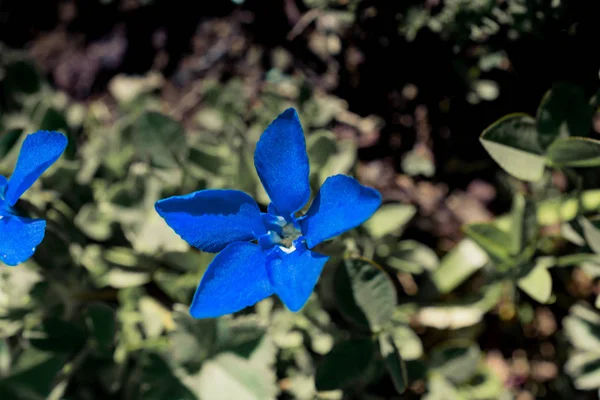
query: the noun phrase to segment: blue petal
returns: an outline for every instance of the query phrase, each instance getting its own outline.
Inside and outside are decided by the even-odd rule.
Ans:
[[[266,232],[258,205],[248,194],[235,190],[202,190],[182,196],[176,196],[160,200],[155,205],[155,209],[173,230],[191,245],[201,250],[209,252],[218,252],[230,243],[238,241],[247,241],[255,239]]]
[[[7,180],[4,176],[0,175],[0,216],[9,215],[9,207],[5,200],[4,199],[4,195],[7,184]]]
[[[325,181],[307,213],[300,221],[301,230],[307,241],[308,247],[311,248],[324,241],[360,225],[371,217],[379,207],[381,203],[381,196],[377,190],[362,185],[353,178],[342,175],[334,175]]]
[[[269,296],[273,293],[266,271],[266,258],[260,247],[256,244],[237,242],[229,245],[213,259],[204,275],[194,296],[190,309],[191,315],[196,318],[207,318],[216,317],[241,310]]]
[[[309,166],[304,135],[297,113],[293,108],[289,108],[277,117],[265,130],[257,144],[254,156],[255,165],[262,184],[274,205],[280,215],[289,215],[301,209],[306,203],[310,197],[309,174]]]
[[[32,256],[36,248],[44,238],[46,222],[41,219],[32,219],[15,216],[5,216],[0,219],[0,261],[8,265],[13,266],[25,261]]]
[[[329,257],[304,249],[299,248],[288,254],[279,249],[278,257],[269,258],[267,265],[267,271],[274,291],[290,311],[296,312],[301,309],[307,301],[314,289],[323,268]]]
[[[62,134],[58,132],[48,131],[38,131],[26,137],[21,148],[18,160],[13,173],[9,180],[5,195],[5,199],[11,206],[15,204],[19,198],[42,174],[47,169],[61,156],[68,143],[67,138]]]

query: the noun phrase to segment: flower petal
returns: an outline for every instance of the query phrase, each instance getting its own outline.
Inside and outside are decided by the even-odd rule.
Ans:
[[[237,242],[229,245],[213,259],[205,273],[194,296],[190,309],[191,315],[196,318],[207,318],[216,317],[241,310],[269,296],[273,293],[266,271],[266,258],[259,245],[249,243]]]
[[[44,238],[46,222],[41,219],[32,219],[15,216],[5,216],[0,218],[0,261],[8,265],[13,266],[25,261],[32,256],[36,248]]]
[[[290,253],[285,253],[279,249],[279,254],[275,257],[269,259],[267,266],[267,270],[270,281],[274,291],[290,311],[296,312],[301,309],[307,301],[314,289],[323,268],[329,257],[306,249],[299,248]]]
[[[377,190],[361,185],[357,180],[341,174],[327,178],[305,216],[300,221],[301,230],[307,241],[308,247],[311,248],[324,241],[360,225],[371,217],[379,207],[381,203],[381,196]]]
[[[195,192],[182,196],[176,196],[160,200],[155,205],[156,210],[172,229],[191,245],[201,250],[209,252],[218,252],[230,243],[238,241],[248,241],[257,238],[266,232],[258,205],[248,194],[235,190],[204,190]]]
[[[25,139],[21,148],[18,160],[13,173],[9,179],[5,194],[5,198],[9,205],[13,206],[19,198],[42,174],[47,169],[59,158],[65,149],[68,143],[67,137],[58,132],[50,131],[39,131],[28,135]]]
[[[6,178],[4,176],[0,175],[0,216],[7,215],[8,215],[7,209],[9,208],[4,199],[4,195],[6,187],[8,182]]]
[[[306,203],[310,197],[309,174],[309,166],[304,135],[297,113],[293,108],[288,108],[275,119],[265,130],[257,144],[254,156],[254,162],[261,181],[269,197],[280,215],[289,215],[301,209]]]

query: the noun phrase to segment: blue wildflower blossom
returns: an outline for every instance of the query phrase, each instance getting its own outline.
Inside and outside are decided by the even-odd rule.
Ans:
[[[31,219],[17,215],[14,206],[23,193],[40,177],[42,173],[60,157],[67,145],[67,138],[59,132],[39,131],[27,136],[24,141],[13,173],[8,180],[0,174],[0,261],[10,266],[14,266],[26,260],[32,256],[36,248],[41,242],[45,233],[46,222],[42,219]]]
[[[156,210],[172,229],[191,245],[205,252],[220,252],[211,263],[201,280],[190,307],[190,314],[196,318],[214,317],[238,311],[275,293],[290,310],[297,311],[303,307],[312,292],[329,257],[310,250],[317,245],[359,225],[371,217],[381,204],[381,196],[376,190],[361,185],[353,178],[341,175],[332,176],[325,181],[306,214],[300,217],[295,215],[310,199],[309,165],[303,131],[296,111],[291,107],[278,116],[266,129],[256,146],[254,161],[260,179],[271,201],[267,213],[262,213],[257,204],[248,194],[235,190],[203,190],[185,195],[162,199],[156,203]]]

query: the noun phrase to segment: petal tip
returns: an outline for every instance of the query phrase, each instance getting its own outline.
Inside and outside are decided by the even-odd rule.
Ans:
[[[299,120],[299,117],[297,112],[295,108],[291,107],[290,107],[285,110],[276,118],[281,119]]]
[[[155,202],[154,207],[156,212],[162,217],[163,211],[162,207],[162,203],[168,199],[166,197],[165,199],[161,199]]]
[[[296,313],[300,311],[304,306],[308,300],[301,304],[300,303],[296,304],[292,304],[286,305],[289,311]]]
[[[205,310],[198,309],[198,307],[194,307],[193,303],[189,308],[189,312],[190,316],[195,319],[211,319],[216,318],[220,315],[215,316]]]
[[[47,139],[55,141],[55,144],[64,151],[64,150],[68,144],[68,139],[65,135],[58,131],[38,130],[38,131],[28,134],[27,137],[46,136]]]

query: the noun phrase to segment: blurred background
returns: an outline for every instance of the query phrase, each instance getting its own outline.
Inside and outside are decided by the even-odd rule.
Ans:
[[[16,268],[0,266],[0,399],[164,399],[168,400],[261,399],[596,399],[600,385],[600,315],[579,301],[595,302],[598,263],[552,270],[553,299],[490,278],[488,255],[466,238],[462,225],[491,221],[514,208],[514,194],[521,186],[498,167],[478,141],[485,128],[508,113],[523,112],[535,116],[547,91],[561,84],[586,102],[597,93],[600,63],[598,9],[591,1],[543,0],[223,0],[204,2],[153,0],[0,0],[0,173],[10,176],[24,135],[39,129],[60,130],[71,139],[64,158],[27,193],[21,209],[49,219],[48,235],[32,260]],[[369,223],[324,247],[333,255],[314,296],[300,314],[292,314],[273,297],[236,315],[213,320],[192,320],[186,309],[211,255],[192,250],[152,211],[156,199],[206,188],[236,188],[252,194],[263,207],[269,203],[251,164],[254,145],[267,124],[289,105],[297,109],[306,134],[314,190],[331,174],[346,173],[381,191],[386,206]],[[549,173],[537,193],[550,200],[573,188],[568,174]],[[550,209],[546,224],[546,254],[570,252]],[[579,189],[597,189],[599,177],[590,169]],[[600,119],[589,118],[586,135],[600,134]],[[587,359],[569,362],[576,341]]]

